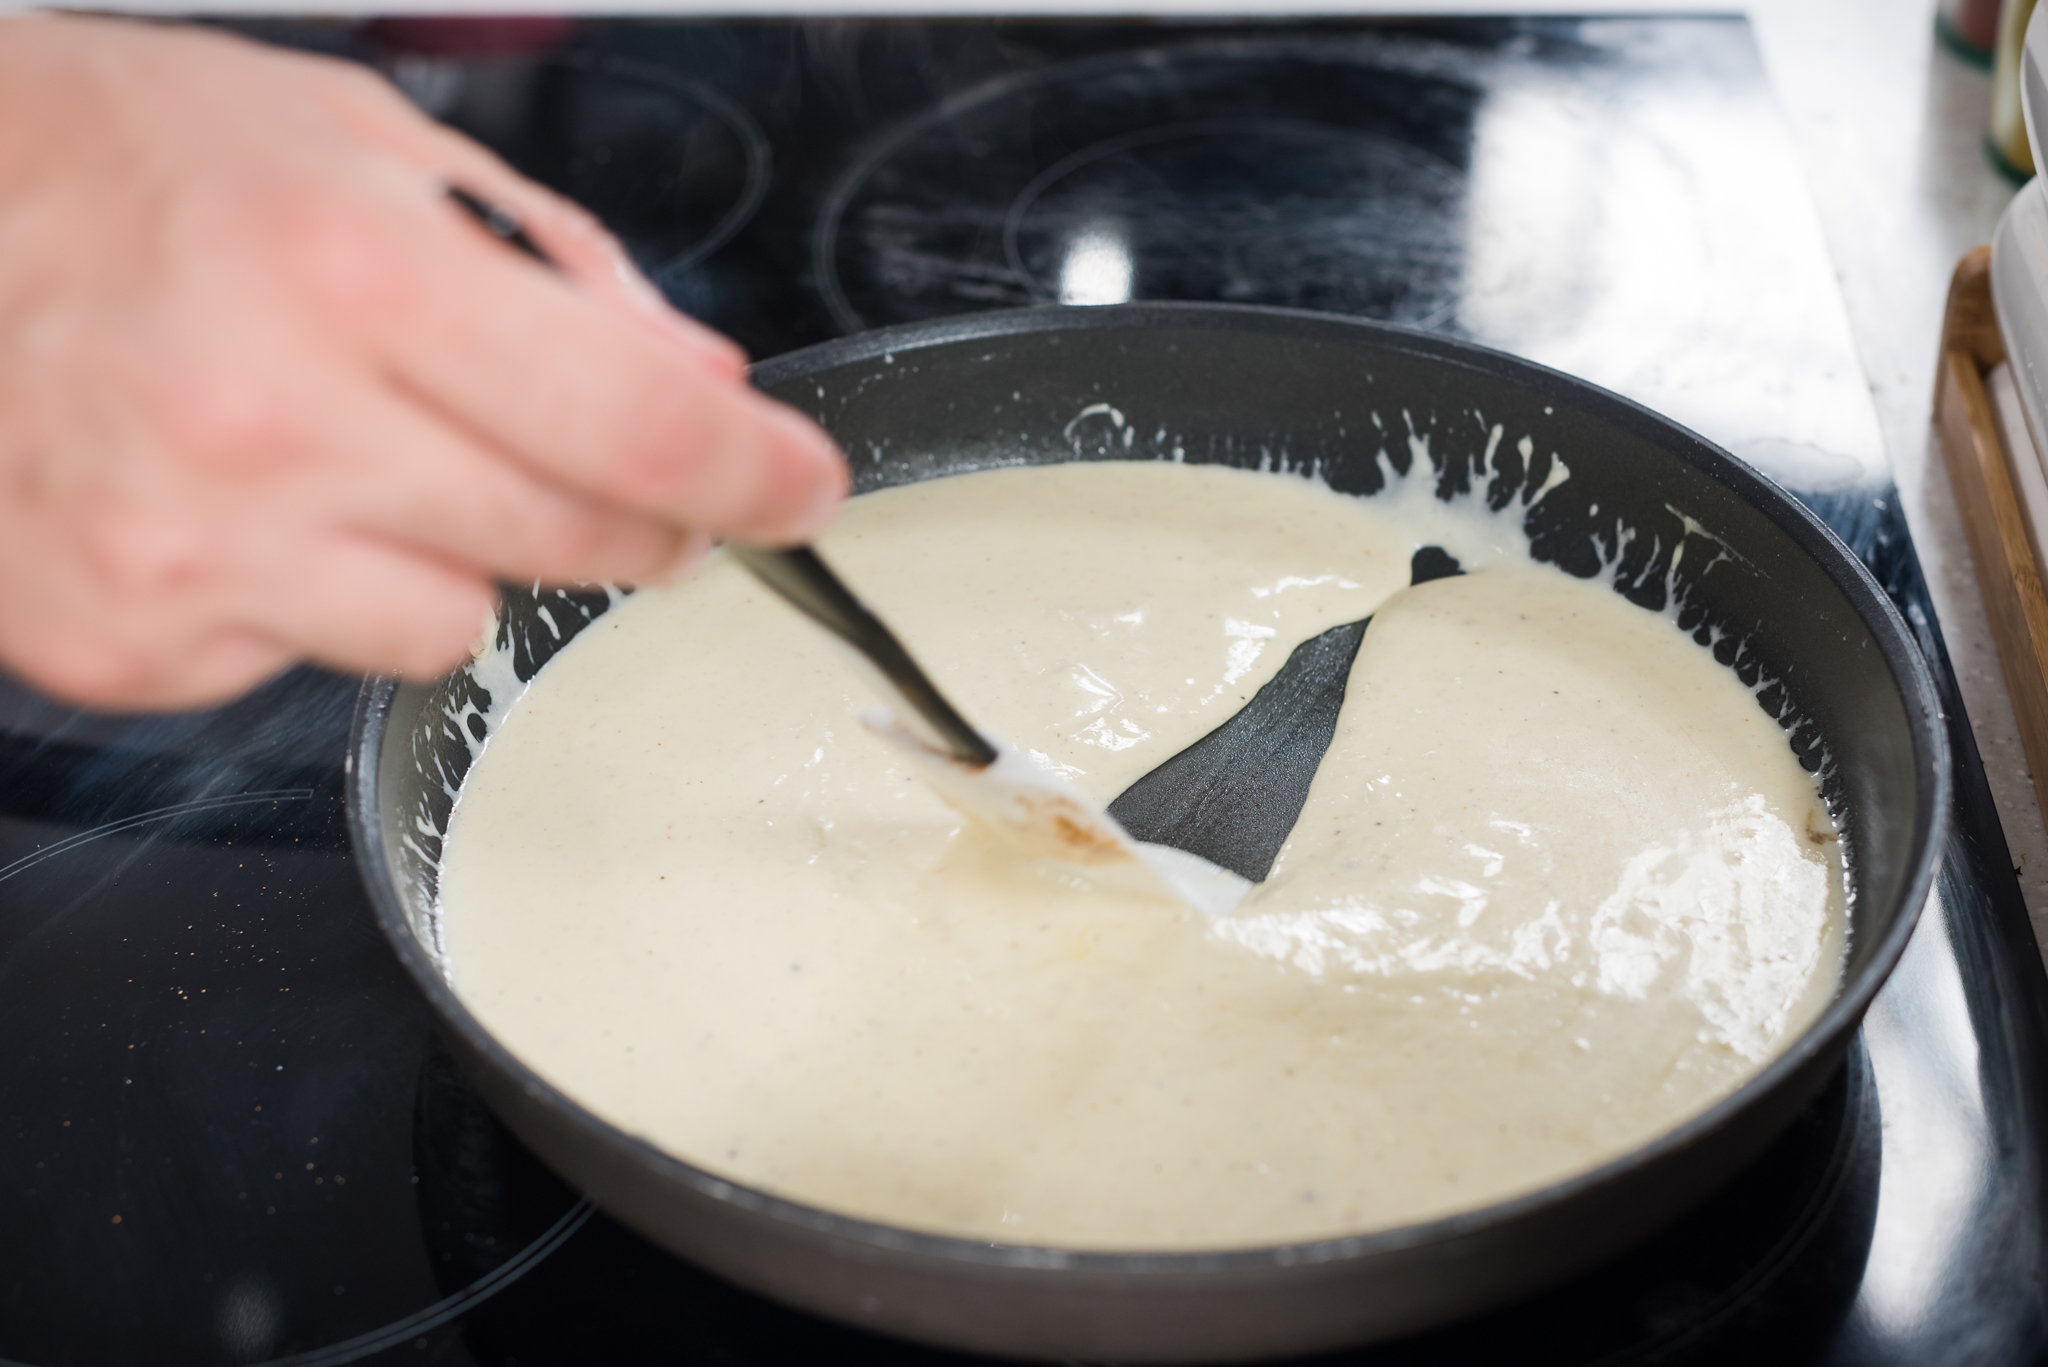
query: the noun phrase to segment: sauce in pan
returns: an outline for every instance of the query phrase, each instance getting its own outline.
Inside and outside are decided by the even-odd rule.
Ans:
[[[695,1164],[786,1197],[890,1224],[1001,1242],[1102,1249],[1223,1249],[1405,1225],[1525,1192],[1625,1153],[1732,1091],[1812,1020],[1836,989],[1846,929],[1840,845],[1817,785],[1749,690],[1663,615],[1528,559],[1516,521],[1417,498],[1352,499],[1296,477],[1145,462],[1007,469],[931,481],[854,499],[822,546],[970,716],[1104,801],[1234,713],[1306,637],[1372,613],[1330,751],[1273,872],[1228,916],[1091,886],[1083,868],[1022,862],[939,800],[855,717],[875,699],[833,643],[720,557],[682,586],[637,594],[593,624],[539,675],[473,766],[450,829],[441,884],[446,961],[463,1000],[522,1059],[591,1110]],[[1407,588],[1411,554],[1442,544],[1473,572]]]

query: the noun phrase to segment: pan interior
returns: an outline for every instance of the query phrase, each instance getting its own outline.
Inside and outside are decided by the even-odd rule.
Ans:
[[[1630,406],[1520,363],[1494,364],[1394,331],[1238,311],[1157,310],[1118,322],[1136,310],[1094,310],[1084,327],[1052,327],[1059,310],[1034,315],[1045,324],[977,334],[972,323],[855,341],[763,367],[761,386],[817,416],[850,453],[858,492],[987,468],[1078,460],[1172,460],[1312,475],[1340,491],[1374,497],[1392,476],[1431,479],[1440,498],[1477,497],[1500,509],[1543,488],[1525,520],[1535,556],[1582,577],[1598,576],[1641,606],[1663,609],[1675,596],[1679,622],[1754,689],[1807,769],[1817,771],[1842,830],[1851,891],[1846,996],[1897,953],[1897,931],[1925,880],[1931,827],[1927,718],[1909,707],[1909,683],[1896,676],[1902,641],[1879,638],[1887,620],[1840,550],[1746,470],[1686,433]],[[569,640],[619,600],[614,589],[508,593],[493,657],[392,708],[419,721],[384,736],[377,808],[394,891],[412,933],[431,956],[439,945],[434,909],[440,842],[454,797],[497,712]],[[1838,1028],[1825,1016],[1809,1037]]]

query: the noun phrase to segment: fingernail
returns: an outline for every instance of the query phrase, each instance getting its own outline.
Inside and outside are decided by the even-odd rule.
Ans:
[[[478,635],[472,643],[469,652],[472,658],[480,660],[494,648],[498,629],[498,610],[496,604],[483,615]]]
[[[713,544],[707,536],[694,532],[686,535],[682,547],[666,566],[649,578],[650,584],[663,587],[675,584],[688,577],[701,563]]]
[[[801,521],[803,539],[808,540],[814,537],[832,521],[845,498],[845,488],[843,482],[833,481],[825,485],[810,505]]]
[[[612,251],[614,270],[617,277],[635,303],[653,313],[661,314],[671,310],[665,298],[621,246],[614,245]]]

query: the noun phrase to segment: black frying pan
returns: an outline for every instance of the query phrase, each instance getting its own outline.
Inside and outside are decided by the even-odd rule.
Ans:
[[[682,1255],[793,1306],[945,1346],[1024,1356],[1197,1361],[1295,1353],[1420,1330],[1543,1288],[1622,1248],[1699,1201],[1778,1135],[1835,1070],[1868,1003],[1901,953],[1934,874],[1948,794],[1948,759],[1931,677],[1896,612],[1867,572],[1820,522],[1771,483],[1692,433],[1609,393],[1526,362],[1437,337],[1332,316],[1203,305],[1136,305],[1095,309],[1040,309],[914,325],[827,343],[759,365],[755,383],[816,416],[848,450],[859,491],[999,465],[1098,459],[1161,459],[1318,469],[1335,489],[1370,496],[1383,486],[1381,456],[1406,469],[1410,433],[1426,438],[1441,493],[1479,489],[1498,504],[1548,477],[1555,452],[1571,471],[1527,516],[1535,554],[1579,575],[1609,574],[1620,593],[1656,606],[1674,584],[1685,602],[1680,618],[1758,690],[1807,767],[1819,768],[1843,831],[1852,884],[1850,953],[1839,998],[1783,1055],[1723,1102],[1621,1160],[1516,1200],[1417,1226],[1292,1246],[1213,1253],[1121,1254],[996,1245],[899,1230],[791,1203],[682,1162],[592,1116],[518,1061],[480,1027],[433,966],[435,867],[452,791],[468,768],[481,684],[463,673],[431,685],[372,679],[361,694],[352,741],[350,813],[359,859],[381,922],[477,1086],[524,1142],[616,1216]],[[499,626],[526,678],[609,604],[603,593],[511,594]],[[1482,456],[1495,423],[1508,434],[1491,468]],[[1533,460],[1512,449],[1521,433],[1533,437]],[[1673,549],[1695,539],[1672,575]]]

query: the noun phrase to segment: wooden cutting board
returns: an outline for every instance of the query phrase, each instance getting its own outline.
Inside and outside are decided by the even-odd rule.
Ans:
[[[2048,481],[2013,390],[1990,287],[1990,248],[1983,245],[1966,254],[1955,270],[1947,302],[1936,382],[1934,417],[2041,811],[2048,814],[2048,593],[2043,586],[2043,546],[2048,543]]]

